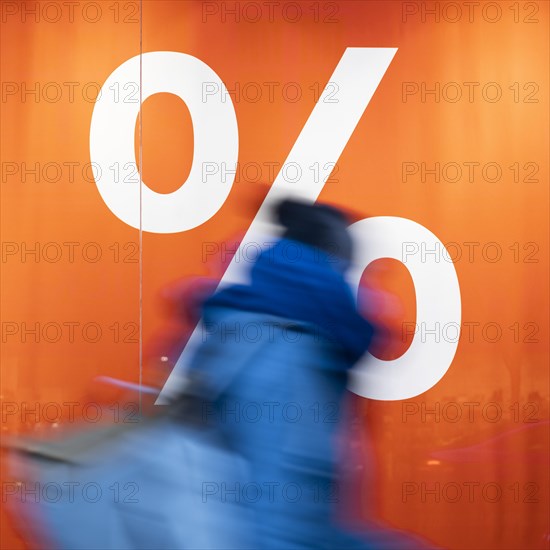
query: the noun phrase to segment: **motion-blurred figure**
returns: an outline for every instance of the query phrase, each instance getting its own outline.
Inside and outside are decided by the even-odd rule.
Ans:
[[[284,230],[283,236],[261,254],[252,267],[250,284],[226,287],[206,301],[203,313],[203,342],[192,360],[190,374],[209,400],[203,411],[208,420],[221,428],[236,451],[245,457],[249,465],[248,483],[243,486],[228,479],[208,485],[204,495],[206,502],[211,495],[248,504],[253,509],[258,548],[417,548],[389,537],[353,534],[336,523],[335,512],[342,495],[338,476],[337,435],[344,419],[343,404],[349,370],[368,348],[375,329],[357,310],[354,298],[344,275],[352,260],[352,241],[347,230],[348,221],[343,213],[331,206],[286,200],[277,207],[277,217]]]

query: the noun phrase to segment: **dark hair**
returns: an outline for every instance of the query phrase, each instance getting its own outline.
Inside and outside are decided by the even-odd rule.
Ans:
[[[290,239],[296,240],[338,256],[349,263],[352,258],[352,241],[347,228],[349,221],[345,214],[335,207],[320,203],[309,203],[294,199],[285,199],[276,206],[276,219],[285,228],[284,237]]]

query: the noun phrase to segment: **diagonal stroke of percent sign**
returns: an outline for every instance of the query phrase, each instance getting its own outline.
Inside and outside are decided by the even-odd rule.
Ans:
[[[271,209],[281,199],[292,196],[312,203],[316,201],[325,184],[326,178],[320,177],[308,168],[316,163],[320,166],[334,166],[339,158],[396,53],[398,48],[347,48],[329,81],[332,85],[325,88],[288,156],[284,165],[294,164],[301,168],[301,175],[297,181],[290,182],[284,178],[282,168],[279,173],[240,245],[241,249],[252,243],[262,246],[265,235],[273,235],[276,230],[269,221]],[[185,379],[186,366],[193,351],[201,342],[202,327],[200,322],[196,327],[157,399],[156,404],[165,404],[178,390]],[[218,286],[244,282],[248,276],[242,264],[235,260],[240,256],[238,250]],[[337,85],[337,95],[328,100],[329,94],[334,95],[333,86]]]

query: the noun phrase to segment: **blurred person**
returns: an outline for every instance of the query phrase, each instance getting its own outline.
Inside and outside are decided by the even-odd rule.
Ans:
[[[344,274],[353,260],[353,243],[347,229],[349,221],[340,210],[325,204],[309,204],[287,199],[277,206],[276,215],[285,232],[275,244],[261,253],[251,269],[249,284],[224,287],[206,301],[203,310],[203,341],[191,361],[189,374],[193,391],[203,397],[203,418],[219,427],[235,450],[246,458],[249,467],[248,482],[244,486],[226,478],[212,488],[212,493],[226,490],[226,500],[244,501],[253,510],[256,547],[269,549],[302,548],[423,548],[421,541],[384,530],[366,530],[354,532],[338,523],[336,517],[342,496],[338,470],[344,460],[338,453],[337,438],[345,421],[344,404],[349,370],[368,349],[375,333],[375,326],[359,313]]]

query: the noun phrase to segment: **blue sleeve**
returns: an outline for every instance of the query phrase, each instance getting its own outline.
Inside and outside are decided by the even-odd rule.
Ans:
[[[338,276],[327,290],[327,295],[322,297],[321,302],[323,306],[326,322],[331,329],[334,340],[340,343],[349,362],[348,368],[358,361],[368,349],[372,340],[374,332],[374,326],[359,313],[351,290],[342,276]]]

